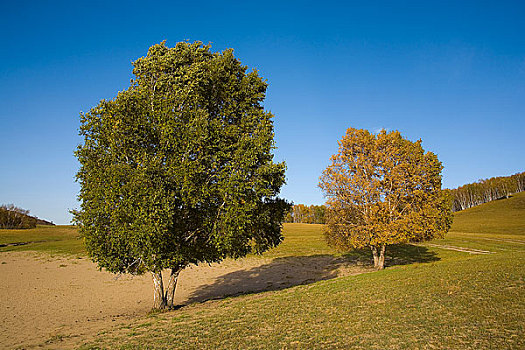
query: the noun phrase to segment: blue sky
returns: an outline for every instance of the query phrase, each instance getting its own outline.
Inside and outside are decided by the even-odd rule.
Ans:
[[[525,3],[521,1],[378,1],[344,2],[328,1],[200,2],[176,1],[147,3],[143,1],[66,1],[2,1],[0,10],[0,203],[11,203],[30,210],[32,214],[63,224],[69,223],[68,209],[78,208],[76,197],[79,188],[73,179],[79,166],[72,153],[81,141],[78,135],[79,111],[87,111],[103,98],[110,99],[129,85],[132,61],[146,54],[148,47],[165,39],[170,47],[183,40],[210,42],[215,52],[232,47],[243,64],[256,69],[269,83],[265,108],[275,113],[276,159],[287,161],[287,183],[281,195],[296,203],[320,204],[325,201],[317,186],[318,178],[347,128],[396,129],[411,140],[422,139],[424,148],[437,154],[444,165],[443,182],[445,187],[452,188],[481,178],[508,175],[525,170],[524,141],[525,109]]]

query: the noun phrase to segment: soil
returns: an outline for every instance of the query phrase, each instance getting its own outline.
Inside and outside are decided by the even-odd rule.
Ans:
[[[490,254],[495,252],[470,248],[460,247],[447,245],[435,244],[426,243],[426,244],[420,246],[427,246],[450,250],[463,252],[471,254]]]
[[[85,258],[59,258],[41,254],[25,252],[0,252],[0,348],[55,348],[76,347],[103,331],[124,325],[145,316],[151,309],[154,294],[150,275],[137,276],[123,275],[119,276],[98,270],[92,262]],[[346,275],[361,273],[369,269],[333,256],[314,256],[267,259],[255,257],[238,260],[227,260],[219,264],[190,266],[181,272],[176,292],[176,303],[181,306],[227,296],[287,288],[293,286]]]

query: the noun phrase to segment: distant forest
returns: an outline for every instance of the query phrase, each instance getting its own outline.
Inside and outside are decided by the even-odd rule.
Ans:
[[[322,205],[312,205],[308,206],[301,204],[296,204],[298,205],[293,205],[292,209],[286,216],[284,222],[289,223],[297,223],[320,224],[325,224],[325,218],[326,206]]]
[[[525,190],[525,172],[521,172],[510,176],[495,177],[488,179],[481,179],[474,183],[464,185],[456,189],[450,190],[453,196],[453,202],[452,211],[458,211],[466,209],[495,200],[509,197],[515,193],[521,192]]]
[[[15,206],[12,203],[7,205],[0,205],[0,229],[24,229],[35,228],[37,224],[40,225],[55,225],[51,222],[49,222],[30,215],[29,216],[29,211]]]
[[[525,172],[521,172],[510,176],[496,177],[488,179],[481,179],[474,183],[464,185],[456,189],[448,190],[452,195],[452,210],[455,212],[495,200],[509,197],[515,193],[521,192],[525,190]],[[0,206],[0,229],[18,229],[33,228],[37,225],[55,225],[52,223],[29,215],[29,211],[17,207],[12,204]],[[286,216],[284,222],[289,223],[325,224],[326,205],[310,205],[298,204],[293,206],[292,209]]]
[[[462,210],[478,205],[495,200],[509,197],[515,193],[521,192],[525,190],[525,172],[521,172],[510,176],[496,177],[488,179],[481,179],[474,183],[464,185],[456,189],[448,190],[452,195],[452,211],[456,212]],[[326,205],[312,205],[296,204],[285,218],[285,223],[294,223],[325,224]]]

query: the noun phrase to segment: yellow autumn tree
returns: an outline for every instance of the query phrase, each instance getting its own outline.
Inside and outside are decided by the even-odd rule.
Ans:
[[[375,268],[384,269],[386,245],[422,241],[444,236],[452,222],[451,204],[448,196],[441,188],[441,178],[442,164],[434,153],[424,151],[419,140],[415,142],[406,139],[397,131],[388,132],[383,130],[376,135],[368,131],[349,128],[339,143],[339,152],[331,157],[331,163],[323,172],[319,184],[327,199],[327,209],[325,235],[329,244],[341,250],[370,247],[372,251]]]

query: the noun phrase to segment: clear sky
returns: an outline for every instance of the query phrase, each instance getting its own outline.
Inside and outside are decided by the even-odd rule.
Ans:
[[[40,217],[62,224],[69,223],[68,209],[78,208],[76,197],[80,186],[73,180],[79,166],[72,153],[81,141],[78,135],[79,111],[87,111],[102,99],[110,99],[130,84],[132,61],[146,54],[148,47],[165,39],[170,47],[183,40],[210,42],[215,52],[232,47],[242,63],[258,70],[269,84],[265,108],[275,113],[276,159],[288,162],[287,183],[281,195],[296,203],[321,204],[325,201],[317,186],[319,177],[347,127],[398,130],[410,140],[422,139],[424,148],[437,154],[444,165],[443,182],[445,187],[451,188],[483,178],[513,174],[525,170],[525,1],[519,1],[235,1],[153,1],[0,1],[0,204],[13,203]]]

